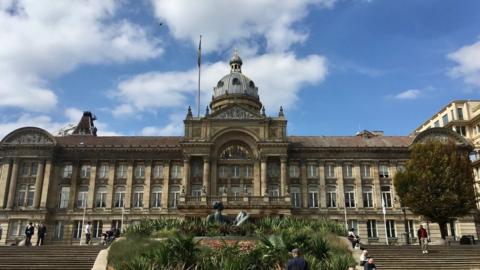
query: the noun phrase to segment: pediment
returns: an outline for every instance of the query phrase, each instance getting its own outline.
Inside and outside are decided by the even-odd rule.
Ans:
[[[234,106],[227,107],[220,110],[210,115],[209,118],[212,119],[239,120],[258,119],[262,119],[265,117],[260,114],[242,106],[236,105],[232,105]]]
[[[14,145],[55,145],[56,142],[53,136],[46,131],[42,129],[34,127],[24,127],[26,128],[21,128],[14,131],[9,134],[2,140],[1,144]]]

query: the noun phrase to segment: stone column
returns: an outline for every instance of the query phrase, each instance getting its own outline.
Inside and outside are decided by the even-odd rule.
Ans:
[[[204,195],[210,195],[210,183],[209,179],[210,173],[210,165],[208,157],[204,157],[203,160],[203,186],[205,189],[206,194]]]
[[[19,167],[19,160],[14,158],[12,172],[10,177],[10,181],[8,197],[7,206],[8,209],[12,209],[13,208],[16,190],[17,179]]]
[[[302,207],[304,208],[308,208],[308,188],[307,171],[307,167],[305,161],[301,161],[300,168],[300,175],[301,191]]]
[[[381,188],[379,174],[379,164],[378,160],[372,162],[373,183],[373,187],[374,199],[373,197],[374,207],[377,209],[381,209],[382,207]]]
[[[190,159],[189,157],[185,157],[183,163],[183,168],[182,189],[184,189],[186,195],[191,195],[190,193],[191,188],[190,187],[190,183],[189,179],[190,173]]]
[[[7,159],[3,159],[3,161],[0,179],[0,209],[1,209],[5,208],[8,195],[9,194],[5,192],[7,191],[8,178],[11,172],[11,160]]]
[[[211,161],[210,180],[210,189],[211,195],[218,195],[217,192],[217,166],[216,159],[212,159]]]
[[[344,184],[343,173],[342,174],[343,164],[340,162],[334,165],[336,165],[335,169],[335,173],[337,180],[338,195],[337,206],[339,209],[343,209],[346,207],[345,204]]]
[[[43,174],[43,184],[41,190],[42,190],[40,198],[40,209],[45,209],[47,208],[47,204],[48,196],[52,174],[53,167],[52,160],[48,159],[45,164],[45,168]]]
[[[266,196],[267,194],[267,160],[266,158],[262,158],[261,163],[261,195],[259,196]]]
[[[113,204],[112,200],[113,200],[114,185],[115,173],[115,161],[111,161],[109,162],[108,173],[107,186],[106,203],[106,207],[107,209],[111,209]]]
[[[97,161],[95,160],[91,162],[90,169],[90,175],[88,191],[87,198],[87,208],[90,209],[94,208],[95,189],[96,173]]]
[[[40,200],[42,192],[43,179],[44,175],[43,176],[44,170],[45,162],[46,161],[42,160],[38,162],[35,184],[35,190],[33,202],[33,207],[34,209],[38,209],[40,204]]]
[[[129,160],[131,161],[128,161],[126,184],[125,198],[124,207],[126,209],[130,209],[131,205],[132,190],[133,178],[133,164],[134,164],[133,160]]]
[[[287,180],[287,158],[285,157],[281,157],[280,160],[280,175],[281,173],[280,180],[280,196],[286,196]]]
[[[163,163],[163,178],[162,197],[162,203],[161,201],[162,208],[168,208],[169,187],[170,167],[169,160],[168,162],[168,160]]]
[[[260,167],[260,162],[259,160],[255,160],[254,162],[253,171],[254,175],[253,184],[253,196],[262,196],[261,178]]]
[[[326,208],[326,190],[325,171],[325,164],[326,163],[322,162],[318,164],[319,172],[319,200],[320,198],[319,207],[322,208]]]
[[[78,176],[79,164],[78,160],[74,163],[72,163],[72,172],[70,189],[69,200],[68,208],[72,210],[75,208],[76,193]]]
[[[143,208],[145,209],[149,209],[150,207],[150,200],[151,188],[152,168],[152,161],[146,161],[145,164],[145,178],[144,187],[143,204]]]
[[[357,160],[353,165],[353,175],[355,179],[355,183],[354,181],[355,187],[355,195],[356,207],[357,209],[365,207],[363,205],[362,187],[361,172],[360,164]]]

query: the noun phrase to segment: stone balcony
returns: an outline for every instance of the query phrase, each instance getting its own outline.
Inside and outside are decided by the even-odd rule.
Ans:
[[[178,209],[184,209],[201,208],[212,209],[215,202],[222,202],[225,209],[251,209],[256,208],[285,209],[289,209],[292,207],[289,196],[205,196],[207,195],[199,196],[189,196],[183,195],[179,197]]]

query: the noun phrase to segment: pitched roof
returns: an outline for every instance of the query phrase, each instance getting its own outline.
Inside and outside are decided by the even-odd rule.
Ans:
[[[69,135],[71,136],[55,137],[59,146],[92,146],[99,147],[103,146],[106,147],[128,147],[132,146],[137,147],[179,147],[179,143],[184,138],[180,136],[99,136]]]
[[[403,136],[379,136],[368,138],[360,136],[289,136],[288,140],[292,147],[314,147],[337,148],[362,147],[370,148],[397,147],[408,147],[411,143],[413,141],[413,137]]]

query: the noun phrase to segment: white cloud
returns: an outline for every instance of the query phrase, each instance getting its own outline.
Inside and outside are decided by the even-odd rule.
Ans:
[[[297,100],[298,94],[303,86],[319,83],[324,79],[327,73],[326,60],[320,55],[311,55],[301,59],[291,53],[273,53],[244,59],[243,73],[250,77],[259,88],[260,100],[269,111],[277,111],[279,106],[292,107]],[[112,111],[114,115],[130,114],[136,111],[143,111],[162,108],[183,108],[192,100],[197,90],[197,69],[185,71],[165,72],[152,72],[135,76],[119,83],[118,87],[114,95],[122,104]],[[229,72],[229,65],[224,62],[217,62],[212,64],[206,64],[203,68],[201,84],[202,94],[202,110],[210,101],[216,82]]]
[[[473,44],[465,46],[452,53],[448,54],[447,56],[450,60],[455,61],[457,65],[451,69],[450,68],[449,74],[456,78],[463,78],[464,82],[468,84],[476,87],[480,87],[480,41]]]
[[[120,5],[118,1],[110,0],[97,1],[93,0],[76,0],[66,1],[46,0],[42,1],[32,0],[0,1],[0,23],[1,27],[0,36],[1,43],[0,50],[0,101],[0,107],[18,107],[30,111],[46,111],[54,107],[58,102],[54,90],[48,86],[48,80],[54,78],[71,71],[82,64],[94,64],[135,60],[142,60],[158,56],[162,51],[159,47],[159,41],[149,37],[143,29],[127,20],[116,20],[115,15]]]
[[[220,51],[230,47],[232,43],[244,42],[245,39],[265,38],[269,51],[281,52],[287,50],[292,44],[304,42],[309,33],[296,24],[307,15],[308,11],[312,6],[323,7],[332,7],[336,0],[303,0],[289,1],[267,0],[232,0],[228,1],[210,0],[199,1],[183,0],[151,0],[154,6],[155,14],[159,21],[166,23],[174,37],[178,39],[187,40],[197,45],[199,34],[203,35],[202,45],[206,52]]]
[[[417,89],[408,89],[394,96],[395,99],[405,100],[410,99],[414,99],[418,98],[421,94],[421,91]]]
[[[179,113],[175,113],[171,115],[170,114],[169,121],[166,125],[162,127],[156,126],[148,126],[143,128],[141,132],[142,135],[147,136],[167,136],[182,135],[183,133],[183,120],[185,116],[185,114]]]

